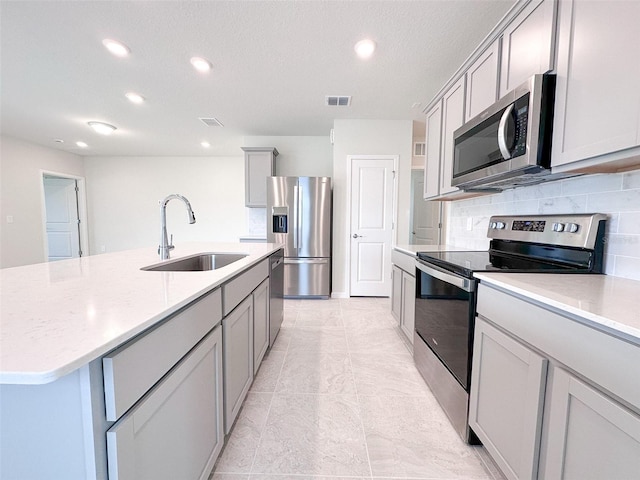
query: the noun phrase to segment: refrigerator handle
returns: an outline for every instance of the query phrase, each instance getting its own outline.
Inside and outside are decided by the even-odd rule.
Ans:
[[[298,208],[299,208],[298,203],[299,195],[298,186],[294,186],[293,189],[294,198],[293,227],[293,248],[297,250],[298,248],[298,231],[299,227],[298,220],[299,215]]]
[[[298,216],[297,220],[298,232],[298,249],[302,249],[302,233],[301,235],[302,229],[302,212],[303,194],[302,187],[298,187]]]

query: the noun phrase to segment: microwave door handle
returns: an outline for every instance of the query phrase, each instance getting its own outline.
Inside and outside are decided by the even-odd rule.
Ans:
[[[498,142],[499,148],[504,159],[507,160],[511,158],[511,153],[506,143],[507,127],[507,123],[514,108],[514,104],[510,104],[504,111],[499,123],[498,132]]]

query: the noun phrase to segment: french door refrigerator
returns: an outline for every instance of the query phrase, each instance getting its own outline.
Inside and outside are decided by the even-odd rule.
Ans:
[[[271,243],[280,243],[284,245],[284,298],[317,297],[329,298],[331,278],[331,222],[332,200],[331,177],[288,177],[276,176],[267,178],[267,240]]]

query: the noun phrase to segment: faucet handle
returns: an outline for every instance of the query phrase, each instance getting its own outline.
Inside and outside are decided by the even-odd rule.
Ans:
[[[169,245],[166,247],[170,250],[175,248],[173,244],[173,234],[171,234],[170,237]]]

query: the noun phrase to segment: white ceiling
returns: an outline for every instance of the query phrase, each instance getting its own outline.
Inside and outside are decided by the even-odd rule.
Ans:
[[[1,133],[50,147],[86,155],[196,155],[229,154],[228,145],[237,145],[238,136],[328,135],[335,119],[392,119],[423,120],[422,109],[514,3],[510,0],[340,1],[1,1],[0,6],[1,38]],[[354,56],[353,45],[366,36],[378,43],[374,57],[365,61]],[[130,47],[132,55],[123,59],[110,55],[101,43],[104,38],[118,39]],[[111,137],[101,137],[86,126],[86,121],[101,120],[119,127]],[[203,76],[190,67],[189,57],[196,55],[208,58],[214,69]],[[325,95],[352,95],[352,106],[344,108],[324,106]],[[123,95],[132,89],[147,98],[143,106],[132,105]],[[217,117],[225,127],[205,126],[198,117]],[[79,139],[89,144],[88,150],[74,146]],[[207,139],[213,147],[205,151],[199,144]]]

